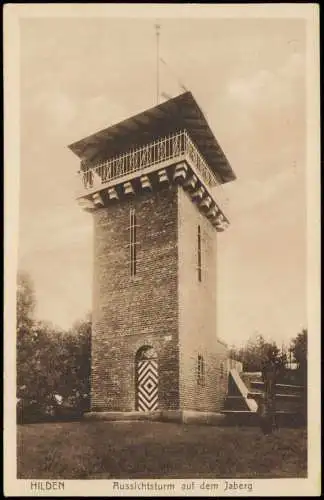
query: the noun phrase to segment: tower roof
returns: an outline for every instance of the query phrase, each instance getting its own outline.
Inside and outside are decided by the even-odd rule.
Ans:
[[[209,126],[205,117],[198,105],[191,92],[186,92],[169,100],[89,136],[70,145],[70,149],[83,160],[96,163],[152,141],[162,136],[166,136],[180,130],[186,129],[192,139],[215,175],[223,183],[235,180],[236,176]]]

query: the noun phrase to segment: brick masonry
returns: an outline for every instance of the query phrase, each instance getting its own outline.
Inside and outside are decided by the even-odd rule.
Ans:
[[[135,409],[135,356],[138,349],[145,345],[152,346],[157,353],[159,364],[159,409],[175,409],[179,407],[179,390],[178,335],[177,276],[177,187],[173,186],[157,192],[139,195],[124,199],[94,212],[94,279],[91,388],[92,386],[92,410],[130,411]],[[136,209],[137,235],[137,273],[135,277],[130,276],[129,228],[130,220],[129,215],[131,207]]]
[[[226,345],[217,338],[217,319],[216,298],[217,276],[217,240],[218,234],[209,221],[198,209],[184,190],[179,189],[178,198],[179,286],[179,334],[180,356],[180,401],[181,409],[187,410],[210,411],[218,412],[222,407],[227,390],[228,370],[227,358],[228,354]],[[197,385],[198,355],[203,356],[205,369],[205,385]],[[201,257],[202,279],[198,281],[197,236],[199,225],[201,229]]]
[[[216,337],[216,232],[208,220],[202,215],[182,188],[174,185],[160,190],[124,198],[94,212],[94,259],[91,406],[91,411],[135,411],[135,355],[142,346],[151,346],[157,351],[159,366],[159,410],[178,409],[208,411],[218,411],[221,407],[227,384],[226,364],[227,349]],[[137,223],[137,273],[135,277],[130,277],[129,216],[130,208],[135,208]],[[197,280],[197,227],[200,223],[202,231],[202,283]],[[203,355],[205,362],[205,386],[197,386],[197,354]]]

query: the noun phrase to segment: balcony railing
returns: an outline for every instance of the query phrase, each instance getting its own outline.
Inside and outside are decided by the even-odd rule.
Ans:
[[[86,170],[80,172],[82,179],[83,186],[86,190],[91,189],[98,183],[105,184],[118,178],[123,177],[138,171],[142,171],[157,164],[182,157],[187,158],[193,165],[200,174],[204,182],[210,187],[218,185],[218,182],[186,131],[182,131],[164,138],[159,139],[149,144],[113,158],[107,160]]]

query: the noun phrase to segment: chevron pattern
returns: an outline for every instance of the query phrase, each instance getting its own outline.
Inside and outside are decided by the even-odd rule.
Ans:
[[[158,365],[157,361],[151,359],[149,360],[142,360],[137,363],[137,411],[152,411],[158,409]]]

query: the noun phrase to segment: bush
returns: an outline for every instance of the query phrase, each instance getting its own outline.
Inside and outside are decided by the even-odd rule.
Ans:
[[[55,397],[47,398],[43,401],[40,400],[18,399],[17,404],[17,423],[20,424],[54,421],[71,420],[80,419],[85,411],[87,411],[89,407],[89,395],[84,395],[78,398],[74,397],[69,397],[59,402]]]
[[[17,421],[20,423],[52,420],[57,418],[78,417],[89,409],[90,377],[90,347],[91,323],[87,322],[86,327],[82,322],[76,329],[66,333],[58,331],[47,324],[39,323],[29,332],[25,330],[17,337]]]

